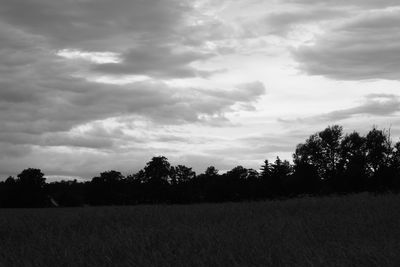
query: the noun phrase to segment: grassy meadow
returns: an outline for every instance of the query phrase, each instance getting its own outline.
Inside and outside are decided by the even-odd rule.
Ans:
[[[152,205],[109,207],[59,208],[41,209],[0,209],[0,267],[19,266],[400,266],[400,196],[394,195],[371,196],[367,194],[353,195],[355,196],[293,199],[282,201],[184,205]]]

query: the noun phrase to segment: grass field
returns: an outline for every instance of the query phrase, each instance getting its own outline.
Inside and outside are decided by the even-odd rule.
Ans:
[[[371,196],[363,194],[344,197],[308,198],[283,201],[186,205],[170,205],[121,207],[101,207],[34,209],[8,209],[0,210],[0,266],[181,266],[400,266],[400,195]]]

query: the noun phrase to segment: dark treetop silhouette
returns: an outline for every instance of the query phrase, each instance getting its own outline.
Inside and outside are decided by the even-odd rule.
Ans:
[[[29,168],[22,171],[16,178],[10,177],[0,183],[0,207],[42,207],[58,205],[65,206],[98,205],[129,205],[141,203],[182,203],[236,201],[293,197],[305,194],[310,195],[341,194],[365,191],[372,192],[398,192],[400,188],[400,142],[393,144],[389,131],[379,130],[374,126],[365,137],[356,132],[344,135],[341,126],[334,125],[310,136],[304,143],[297,145],[293,158],[293,164],[278,157],[272,164],[267,159],[258,171],[238,166],[223,174],[219,174],[217,169],[213,166],[208,167],[205,172],[198,175],[189,167],[183,165],[171,166],[166,157],[160,156],[152,158],[143,169],[126,177],[114,170],[104,172],[88,182],[66,181],[47,183],[41,170]]]

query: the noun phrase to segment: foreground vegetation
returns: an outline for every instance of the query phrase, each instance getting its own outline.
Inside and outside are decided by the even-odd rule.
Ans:
[[[214,204],[174,205],[151,205],[40,209],[0,209],[0,266],[178,266],[400,266],[400,195],[378,195],[359,194],[351,196],[294,199],[283,201],[251,202]]]

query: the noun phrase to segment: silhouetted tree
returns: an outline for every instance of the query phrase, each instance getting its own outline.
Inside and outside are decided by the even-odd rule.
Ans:
[[[153,184],[164,184],[168,183],[170,178],[171,172],[171,166],[166,157],[162,156],[157,156],[159,157],[153,157],[150,162],[147,163],[145,169],[144,167],[145,176],[147,180],[147,182],[149,182]]]
[[[52,204],[54,205],[72,207],[81,206],[85,204],[85,184],[81,183],[74,179],[75,180],[54,182],[47,185],[47,189],[49,196],[50,194]]]
[[[222,189],[222,181],[221,176],[217,173],[219,172],[214,166],[210,166],[206,168],[205,173],[202,173],[195,178],[193,182],[195,189],[195,193],[199,201],[221,201],[221,196],[219,193]]]
[[[196,197],[196,192],[193,187],[196,174],[192,169],[183,165],[179,165],[175,167],[171,167],[170,178],[171,185],[170,186],[169,196],[169,200],[176,203],[192,202]]]
[[[19,174],[16,176],[18,177],[17,182],[18,183],[22,186],[24,186],[32,188],[32,189],[37,188],[42,188],[44,187],[46,178],[44,178],[44,174],[42,173],[40,169],[29,168],[24,170]]]
[[[130,204],[134,204],[147,202],[151,202],[149,199],[149,187],[146,183],[146,178],[145,171],[142,169],[135,173],[127,176],[126,178],[126,182],[125,187],[129,195],[128,201]]]
[[[16,183],[16,181],[14,177],[13,176],[9,176],[5,181],[5,185],[14,186]]]
[[[361,192],[367,190],[374,192],[400,191],[400,142],[392,145],[389,131],[379,130],[374,126],[365,137],[356,132],[343,136],[342,126],[334,125],[312,135],[296,147],[293,157],[293,165],[278,157],[272,164],[266,159],[259,172],[238,165],[221,176],[215,167],[211,166],[197,177],[192,168],[183,165],[171,166],[166,157],[161,156],[152,158],[143,169],[125,178],[120,172],[114,170],[103,172],[89,182],[64,181],[47,184],[43,173],[38,169],[25,169],[16,178],[10,177],[0,184],[0,207],[40,207],[49,206],[49,200],[54,200],[63,206],[77,206],[85,204],[100,205],[115,205],[145,203],[183,203],[207,201],[236,201],[246,199],[275,198],[295,196],[301,194],[320,194]]]
[[[346,135],[343,139],[340,145],[341,160],[339,164],[341,172],[336,179],[334,186],[335,191],[342,192],[359,192],[365,189],[367,176],[366,169],[367,171],[366,150],[366,138],[361,136],[357,132],[353,132],[353,133]]]
[[[260,177],[263,179],[267,179],[272,176],[272,169],[271,165],[268,160],[265,160],[263,166],[262,164],[260,171],[261,169]]]
[[[242,166],[236,166],[231,170],[226,173],[226,176],[230,178],[231,179],[238,180],[242,179],[246,179],[248,174],[248,170]]]
[[[316,194],[323,193],[323,187],[322,181],[315,166],[308,163],[302,162],[298,162],[294,167],[294,173],[290,176],[286,185],[286,191],[289,195],[306,194]]]
[[[166,157],[162,156],[157,157],[153,157],[146,165],[144,169],[146,180],[145,185],[146,183],[146,190],[149,201],[154,201],[156,202],[165,201],[169,200],[171,176],[172,173],[171,166]]]
[[[391,182],[390,187],[392,191],[399,192],[400,190],[400,141],[393,146],[392,152],[392,156],[390,160],[390,167],[389,165],[391,172],[390,176]]]
[[[18,194],[15,177],[9,176],[4,182],[0,182],[0,207],[19,207],[20,197]]]
[[[292,173],[293,169],[289,162],[290,161],[285,160],[283,161],[278,157],[277,157],[274,163],[270,165],[271,171],[273,176],[280,177],[285,177]]]
[[[299,144],[296,149],[294,156],[294,164],[306,164],[316,166],[319,176],[323,179],[330,180],[334,178],[337,173],[337,166],[340,161],[340,145],[342,137],[342,127],[337,125],[328,127],[324,130],[309,137],[304,144]]]
[[[146,175],[144,170],[142,169],[138,171],[139,172],[127,176],[127,180],[131,183],[140,184],[145,182],[146,180]]]
[[[390,183],[391,176],[393,176],[389,167],[392,153],[392,149],[390,136],[389,132],[382,130],[378,130],[375,126],[366,136],[366,151],[367,167],[367,171],[369,175],[368,187],[370,191],[383,191],[387,190]]]
[[[325,171],[324,168],[323,154],[321,140],[318,134],[313,134],[303,143],[297,145],[295,152],[293,156],[293,160],[295,165],[310,165],[314,166],[317,170],[319,176],[322,177]]]
[[[371,131],[369,131],[366,137],[366,150],[367,164],[369,171],[373,174],[377,172],[379,168],[384,166],[388,163],[392,150],[391,146],[391,142],[389,134],[382,130],[378,130],[375,126]]]
[[[172,167],[171,170],[171,177],[172,183],[176,184],[179,183],[185,183],[193,179],[196,175],[196,173],[190,168],[183,165],[177,165],[176,167]]]
[[[323,162],[325,169],[325,177],[329,179],[331,177],[335,176],[337,172],[337,165],[340,160],[340,146],[343,135],[342,130],[343,130],[341,126],[335,125],[327,128],[318,134],[321,139],[321,146],[322,152]]]
[[[45,184],[45,179],[43,174],[40,169],[29,168],[24,170],[19,174],[17,175],[18,179],[16,180],[16,184],[18,192],[18,197],[19,205],[27,207],[39,207],[48,205],[46,193],[44,188]]]
[[[213,166],[208,166],[210,167],[206,167],[208,168],[206,169],[204,174],[209,177],[214,177],[218,175],[219,170],[217,169]]]
[[[242,166],[237,166],[221,176],[219,188],[219,194],[222,200],[239,200],[243,198],[246,193],[245,190],[246,184],[246,180],[248,176],[248,170]]]
[[[117,183],[121,181],[124,177],[120,172],[113,170],[110,171],[102,172],[99,178],[103,181],[107,183]]]
[[[272,169],[271,165],[268,160],[269,159],[266,159],[260,169],[260,173],[259,177],[260,179],[258,183],[257,184],[256,194],[256,198],[271,197],[272,195],[271,189],[269,183],[270,185],[270,181],[272,178]]]
[[[127,202],[129,198],[129,194],[126,190],[125,184],[124,177],[120,172],[113,170],[110,171],[102,172],[99,177],[94,177],[91,182],[89,189],[89,197],[91,204],[98,205],[123,204]]]
[[[278,196],[280,196],[284,194],[284,183],[286,182],[286,178],[292,173],[292,167],[288,161],[286,160],[282,161],[279,157],[277,157],[274,163],[270,164],[270,168],[271,174],[266,181],[267,185],[268,194],[273,197]]]
[[[260,177],[259,173],[254,169],[250,169],[252,168],[248,169],[247,168],[247,173],[246,180],[252,180],[257,181]]]

